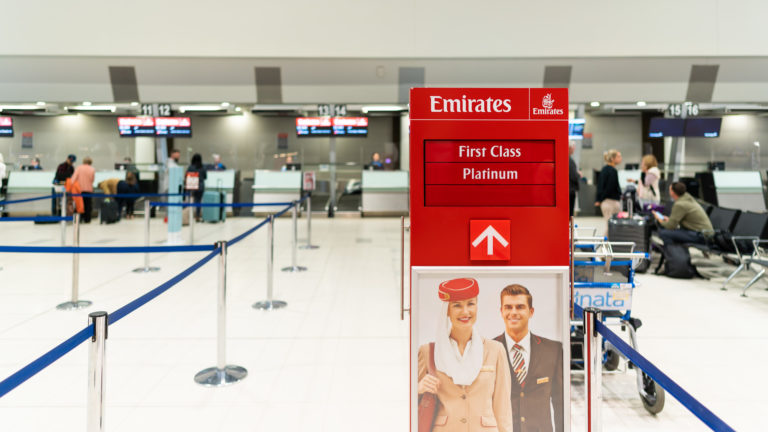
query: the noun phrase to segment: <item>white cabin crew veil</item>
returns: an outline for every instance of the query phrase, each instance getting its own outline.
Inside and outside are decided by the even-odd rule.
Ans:
[[[465,350],[464,355],[460,358],[458,352],[454,350],[450,342],[451,322],[447,314],[450,302],[444,300],[441,309],[441,318],[442,322],[438,326],[435,345],[435,363],[436,369],[451,377],[456,385],[471,385],[477,377],[482,366],[483,356],[483,339],[473,327],[472,336]]]

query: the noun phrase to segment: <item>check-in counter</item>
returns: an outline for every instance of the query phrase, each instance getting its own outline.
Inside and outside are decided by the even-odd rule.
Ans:
[[[762,212],[766,211],[765,199],[763,192],[762,180],[760,172],[754,171],[713,171],[713,175],[715,188],[718,202],[718,206],[723,207],[758,212]]]
[[[236,171],[234,170],[213,171],[209,170],[206,174],[205,187],[205,191],[218,191],[226,193],[224,201],[227,203],[232,203],[236,184]],[[231,215],[233,212],[233,208],[226,208],[227,214]]]
[[[362,173],[362,215],[407,215],[409,211],[409,179],[408,172],[404,171],[374,171],[364,170]]]
[[[253,195],[253,203],[288,202],[301,199],[302,177],[301,171],[283,171],[255,170],[254,174]],[[280,211],[286,207],[285,206],[262,206],[254,207],[252,211],[255,213],[270,213]]]
[[[13,171],[9,174],[6,199],[10,201],[36,197],[53,194],[53,181],[55,175],[55,171]],[[32,215],[42,214],[51,215],[51,200],[39,200],[36,201],[6,205],[6,210],[11,216]]]

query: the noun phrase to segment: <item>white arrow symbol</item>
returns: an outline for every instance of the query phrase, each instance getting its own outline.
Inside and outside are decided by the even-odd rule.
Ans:
[[[509,243],[494,229],[492,225],[489,225],[472,243],[473,247],[476,247],[485,240],[487,240],[487,255],[492,256],[493,254],[493,241],[494,237],[503,247],[506,247]]]

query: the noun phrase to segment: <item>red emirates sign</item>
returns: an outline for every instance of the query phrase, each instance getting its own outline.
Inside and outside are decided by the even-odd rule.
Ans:
[[[508,261],[510,258],[510,220],[470,220],[470,260],[475,261],[482,261],[499,260]]]

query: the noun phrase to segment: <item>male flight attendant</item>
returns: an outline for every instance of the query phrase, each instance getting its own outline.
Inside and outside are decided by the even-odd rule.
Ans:
[[[563,408],[563,384],[562,343],[531,334],[528,327],[529,320],[533,315],[532,297],[527,288],[518,284],[511,284],[501,291],[501,313],[505,323],[506,331],[495,339],[503,344],[507,353],[510,366],[512,386],[511,399],[513,418],[513,431],[518,432],[562,432],[564,427]]]

